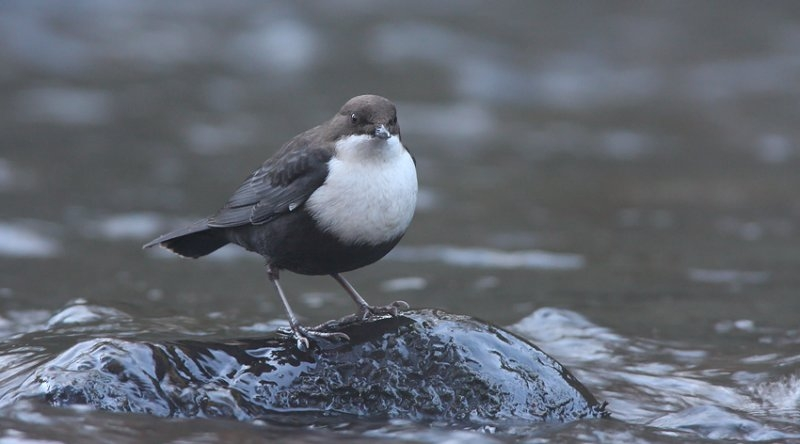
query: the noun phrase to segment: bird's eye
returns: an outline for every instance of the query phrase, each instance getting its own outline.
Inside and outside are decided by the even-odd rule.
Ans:
[[[397,123],[397,118],[396,116],[392,118],[389,122],[389,124],[394,125],[398,124]]]
[[[358,117],[354,112],[350,117],[352,123],[357,123],[358,121]]]

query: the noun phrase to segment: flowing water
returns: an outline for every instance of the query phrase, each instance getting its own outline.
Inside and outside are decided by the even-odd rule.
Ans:
[[[393,440],[412,442],[685,442],[709,440],[800,442],[800,100],[800,10],[794,2],[607,2],[577,3],[387,2],[41,1],[0,2],[0,395],[19,386],[34,369],[81,341],[102,337],[166,340],[253,337],[285,324],[283,310],[266,282],[261,259],[230,247],[195,262],[139,247],[157,235],[216,210],[243,179],[289,137],[330,117],[347,98],[369,91],[396,101],[404,140],[416,157],[421,190],[416,218],[401,245],[383,261],[348,275],[373,304],[402,298],[415,307],[436,307],[485,319],[527,337],[566,366],[600,399],[608,401],[613,420],[583,420],[565,425],[462,430],[442,424],[353,421],[304,427],[258,421],[175,419],[49,406],[31,398],[0,406],[0,442],[253,442],[275,438],[308,442]],[[287,275],[284,284],[304,322],[312,324],[349,313],[352,304],[331,279]]]

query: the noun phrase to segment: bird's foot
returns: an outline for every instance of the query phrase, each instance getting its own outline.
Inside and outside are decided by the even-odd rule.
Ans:
[[[357,312],[342,319],[342,323],[348,323],[367,320],[374,317],[386,315],[396,316],[403,310],[409,309],[409,304],[402,300],[398,300],[391,303],[391,304],[384,306],[374,306],[366,305],[360,306]]]
[[[310,329],[315,331],[341,327],[346,325],[364,321],[374,317],[386,315],[396,316],[402,311],[410,308],[409,304],[404,301],[395,301],[390,304],[385,306],[372,306],[368,305],[360,306],[356,313],[348,315],[336,320],[329,320]]]
[[[400,311],[409,309],[410,305],[406,302],[399,300],[385,306],[362,306],[356,314],[360,319],[365,320],[375,316],[387,315],[396,316],[398,315]]]
[[[303,351],[307,351],[310,347],[310,343],[309,339],[322,338],[332,340],[337,340],[349,341],[350,337],[346,333],[338,332],[320,331],[319,328],[323,327],[325,324],[312,328],[305,327],[301,325],[297,324],[295,325],[291,325],[289,329],[281,329],[284,333],[292,335],[296,340],[297,348]]]

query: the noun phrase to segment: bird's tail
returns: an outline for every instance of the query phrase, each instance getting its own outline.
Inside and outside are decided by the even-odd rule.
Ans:
[[[197,258],[209,254],[225,245],[229,242],[223,233],[221,229],[208,227],[208,219],[202,219],[188,226],[163,235],[144,245],[143,248],[148,248],[159,244],[164,247],[182,256],[186,257]]]

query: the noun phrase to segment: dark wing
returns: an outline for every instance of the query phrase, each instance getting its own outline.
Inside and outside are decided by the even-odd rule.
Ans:
[[[413,162],[416,168],[416,161],[415,157],[411,151],[409,150],[407,145],[403,144],[404,147],[411,157]]]
[[[283,214],[294,211],[302,205],[314,191],[324,183],[328,172],[327,163],[332,155],[331,150],[314,143],[311,139],[300,135],[288,142],[276,155],[265,162],[262,167],[253,172],[236,191],[221,210],[209,219],[208,226],[217,228],[232,227],[250,224],[264,224]]]

